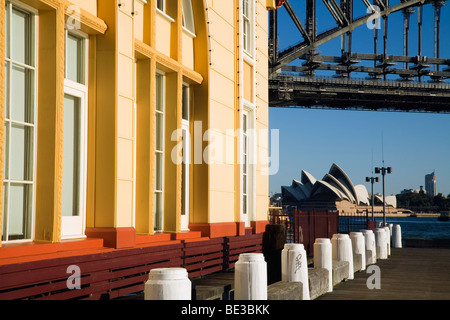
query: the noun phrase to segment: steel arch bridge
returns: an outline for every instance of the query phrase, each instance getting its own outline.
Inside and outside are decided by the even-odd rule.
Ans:
[[[441,21],[450,19],[450,10],[442,10],[447,0],[399,0],[395,3],[391,3],[387,0],[356,0],[322,0],[323,5],[319,11],[315,0],[279,1],[300,35],[295,44],[281,50],[279,48],[279,34],[288,31],[291,37],[296,33],[280,28],[279,10],[272,10],[269,14],[269,98],[271,107],[293,107],[401,111],[430,112],[450,113],[450,57],[446,58],[441,57]],[[402,28],[403,54],[390,54],[388,26],[388,20],[394,15],[403,19]],[[352,35],[356,29],[364,26],[373,31],[373,35],[364,38],[363,52],[352,51]],[[326,55],[317,48],[339,37],[341,41],[340,55]],[[410,32],[411,18],[412,14],[417,15],[417,26],[415,30],[417,42],[417,51],[410,50]],[[433,36],[433,53],[431,57],[424,55],[423,38]],[[317,25],[320,20],[331,19],[335,23],[325,31],[317,32]],[[365,14],[355,18],[354,5],[364,3]],[[424,16],[424,8],[433,10],[433,15]],[[428,24],[433,28],[432,34],[423,27]],[[333,76],[320,76],[319,73],[324,71]],[[300,14],[304,14],[305,24],[301,23]]]

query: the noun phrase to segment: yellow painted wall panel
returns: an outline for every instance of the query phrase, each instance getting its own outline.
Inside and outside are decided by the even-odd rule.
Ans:
[[[123,138],[132,139],[134,138],[134,115],[133,100],[125,97],[119,96],[118,101],[118,136]]]
[[[219,14],[223,19],[231,25],[233,25],[234,21],[234,12],[235,8],[234,5],[234,1],[230,1],[230,0],[226,1],[222,0],[213,0],[209,3],[211,3],[211,9],[215,12]]]
[[[119,78],[118,89],[119,95],[126,97],[133,98],[133,60],[130,58],[120,54],[118,54],[118,80]]]
[[[119,26],[118,31],[118,42],[117,44],[118,48],[118,52],[131,58],[133,57],[133,46],[134,42],[133,29],[133,21],[131,17],[124,13],[119,10],[118,15],[118,22]]]
[[[256,76],[256,83],[257,81],[256,91],[257,97],[261,99],[261,100],[265,102],[264,104],[267,108],[268,102],[268,80],[265,79],[261,74],[257,73]]]
[[[234,192],[230,192],[210,191],[209,195],[210,197],[210,202],[213,209],[213,214],[210,215],[210,223],[214,223],[233,222],[235,221],[234,212]]]
[[[166,17],[157,10],[156,19],[156,50],[170,57],[171,53],[171,28],[172,22]]]
[[[182,50],[183,54],[182,61],[183,65],[193,70],[194,70],[194,44],[193,46],[194,37],[186,31],[183,28],[182,35],[182,46],[183,46]]]
[[[244,60],[244,99],[245,99],[250,102],[254,102],[253,95],[253,78],[254,80],[253,73],[253,67],[246,62]]]
[[[230,80],[224,76],[213,70],[210,70],[210,99],[214,100],[225,105],[230,107],[234,107],[235,98],[234,95],[234,82]]]
[[[134,38],[140,40],[138,41],[144,42],[144,4],[139,1],[135,1],[135,5],[134,26]]]
[[[234,165],[226,164],[211,164],[210,167],[210,190],[215,191],[223,191],[225,192],[234,193],[235,186],[234,185]]]
[[[117,169],[118,179],[129,180],[133,180],[133,165],[134,167],[133,158],[133,141],[128,139],[118,138],[117,157]]]
[[[211,64],[212,62],[211,68],[215,70],[234,82],[235,76],[235,58],[233,52],[227,49],[215,40],[211,40]]]
[[[211,117],[210,124],[210,128],[217,130],[224,133],[228,130],[234,131],[235,125],[235,113],[234,108],[227,106],[221,104],[215,101],[211,101],[210,107]]]
[[[120,228],[121,227],[131,227],[133,223],[133,181],[127,181],[119,180],[117,183],[117,211],[118,211],[116,223],[116,227]]]
[[[234,31],[233,26],[226,21],[215,12],[211,11],[208,15],[210,23],[208,26],[211,38],[219,43],[231,52],[235,52]]]

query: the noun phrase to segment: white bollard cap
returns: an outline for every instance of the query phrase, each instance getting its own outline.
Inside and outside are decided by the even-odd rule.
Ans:
[[[350,237],[355,236],[355,237],[359,236],[363,236],[363,233],[361,232],[350,232]]]
[[[156,268],[158,269],[154,269],[150,270],[149,276],[149,280],[182,280],[187,278],[188,277],[188,273],[186,269],[184,268]]]
[[[334,234],[333,237],[333,239],[345,239],[349,238],[349,235],[347,234]]]
[[[304,250],[304,246],[303,244],[291,243],[287,243],[284,245],[284,249],[289,250],[302,251]]]
[[[331,243],[330,239],[326,238],[316,238],[315,240],[315,244],[329,244]]]
[[[362,230],[360,231],[364,234],[373,234],[373,230],[364,229],[366,230]]]
[[[244,262],[260,262],[265,261],[264,256],[262,253],[244,253],[239,255],[239,261]]]

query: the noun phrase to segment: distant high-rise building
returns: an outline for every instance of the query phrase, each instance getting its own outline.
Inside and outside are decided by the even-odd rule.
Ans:
[[[436,178],[434,170],[432,173],[425,175],[425,189],[427,194],[434,196],[436,196],[437,195]]]

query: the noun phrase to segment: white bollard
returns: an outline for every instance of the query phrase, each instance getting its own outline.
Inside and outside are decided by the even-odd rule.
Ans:
[[[301,282],[303,285],[303,300],[310,300],[309,285],[308,271],[307,260],[307,255],[303,244],[288,243],[284,245],[284,249],[282,251],[282,281],[291,282]]]
[[[245,253],[240,255],[238,260],[235,265],[235,300],[267,300],[267,264],[262,253]]]
[[[390,228],[387,226],[384,227],[385,231],[387,251],[388,257],[391,253],[391,235]]]
[[[365,270],[366,268],[366,256],[365,243],[365,239],[362,233],[363,232],[350,232],[350,238],[352,242],[352,249],[354,254],[361,254],[362,258],[362,263],[361,270]]]
[[[332,271],[332,247],[330,239],[326,238],[316,238],[314,245],[314,268],[323,268],[328,270],[329,274],[329,283],[328,292],[333,292]]]
[[[361,230],[362,233],[365,239],[365,244],[366,254],[371,251],[371,255],[367,257],[367,264],[375,264],[376,262],[376,251],[375,236],[372,230]]]
[[[392,247],[395,248],[402,248],[402,241],[401,230],[401,226],[397,224],[396,223],[393,227],[392,240]]]
[[[385,233],[386,232],[384,228],[375,228],[374,231],[376,245],[377,259],[387,259],[387,241]]]
[[[159,268],[150,270],[149,279],[145,284],[144,297],[145,300],[191,300],[191,281],[189,280],[187,270],[183,268]]]
[[[333,260],[342,261],[349,261],[349,279],[354,279],[353,255],[352,248],[351,240],[348,234],[334,234],[331,240],[332,246],[332,254]]]

